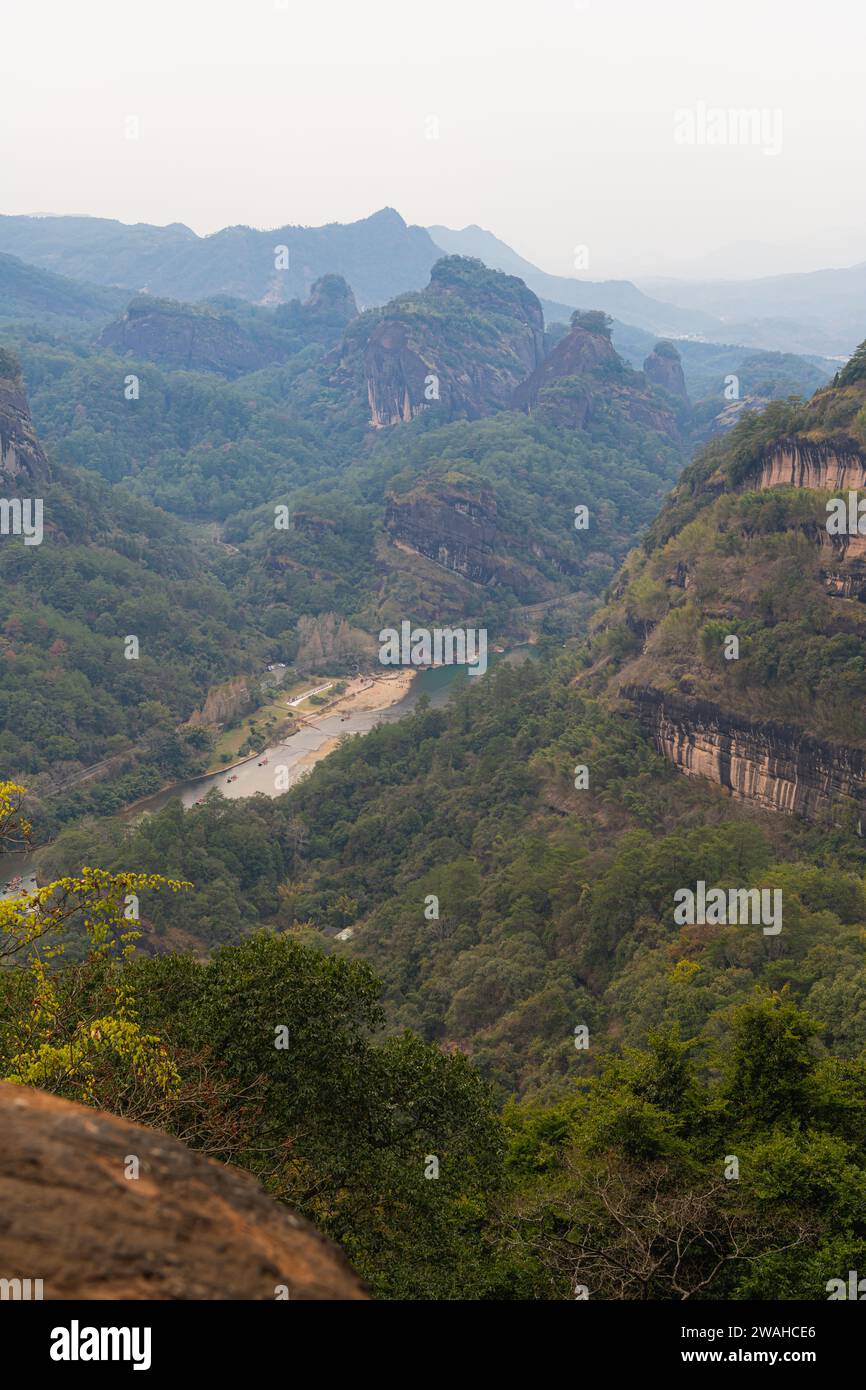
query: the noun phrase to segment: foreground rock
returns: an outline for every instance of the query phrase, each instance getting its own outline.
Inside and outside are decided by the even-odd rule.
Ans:
[[[306,1221],[270,1199],[251,1176],[198,1155],[167,1135],[29,1088],[0,1083],[0,1279],[42,1279],[45,1299],[121,1299],[142,1300],[275,1299],[282,1285],[292,1300],[365,1299],[365,1289],[338,1249]],[[138,1160],[139,1178],[127,1177],[133,1158]]]

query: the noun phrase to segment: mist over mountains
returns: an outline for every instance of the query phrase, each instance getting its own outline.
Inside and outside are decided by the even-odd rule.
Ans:
[[[531,264],[494,235],[475,225],[456,231],[443,226],[409,226],[393,208],[385,208],[358,222],[313,228],[288,225],[265,232],[238,225],[202,238],[181,223],[162,227],[82,217],[0,217],[0,251],[40,268],[90,283],[194,302],[223,294],[267,305],[307,296],[316,278],[331,272],[345,277],[362,309],[383,303],[406,290],[422,288],[441,252],[475,256],[492,268],[518,275],[543,301],[568,308],[601,309],[627,325],[655,335],[843,358],[855,348],[866,305],[866,266],[740,281],[705,281],[662,279],[596,281],[548,274]],[[278,247],[287,248],[287,268],[275,271],[274,260]]]

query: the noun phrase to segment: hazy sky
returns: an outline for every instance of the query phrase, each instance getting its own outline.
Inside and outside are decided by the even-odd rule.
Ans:
[[[482,224],[546,270],[574,274],[575,246],[587,246],[589,276],[706,270],[745,275],[866,260],[866,4],[858,0],[531,0],[91,0],[3,0],[0,63],[0,213],[87,213],[132,221],[185,222],[202,234],[236,222],[265,227],[353,220],[391,204],[411,223]],[[764,125],[745,137],[732,111],[762,111]],[[130,116],[139,120],[139,139],[127,139]],[[703,258],[735,244],[742,246],[696,267]]]

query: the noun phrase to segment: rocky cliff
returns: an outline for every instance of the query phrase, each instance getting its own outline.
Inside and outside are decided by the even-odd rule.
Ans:
[[[297,334],[303,345],[319,343],[331,348],[339,343],[347,327],[358,315],[358,309],[352,289],[341,275],[326,274],[313,283],[309,297],[305,300],[296,299],[277,308],[274,315],[275,323],[280,327]]]
[[[372,330],[364,356],[364,370],[371,425],[380,428],[410,421],[433,399],[434,381],[438,399],[440,387],[433,360],[435,353],[429,350],[426,360],[410,343],[410,330],[406,323],[393,319],[385,319]],[[431,393],[429,399],[424,399],[427,389]]]
[[[543,560],[563,574],[577,574],[580,566],[575,562],[568,564],[553,554],[546,555],[542,547],[501,524],[495,497],[489,489],[470,490],[451,484],[440,484],[435,488],[421,483],[409,493],[389,498],[386,515],[386,530],[392,541],[407,547],[473,583],[485,585],[495,584],[512,591],[521,602],[530,603],[552,597],[562,590],[562,586],[538,570],[538,562]]]
[[[0,485],[20,492],[47,483],[50,477],[50,470],[44,453],[36,435],[17,359],[0,347]]]
[[[661,388],[685,403],[689,400],[681,359],[679,353],[672,343],[662,339],[645,360],[643,366],[644,373],[650,384]]]
[[[44,1299],[179,1300],[364,1300],[366,1292],[338,1249],[305,1220],[272,1200],[250,1175],[204,1158],[170,1136],[27,1087],[0,1083],[0,1277],[9,1280],[41,1279]]]
[[[855,599],[862,601],[866,600],[866,535],[829,534],[825,524],[808,523],[804,525],[804,532],[818,549],[821,556],[821,575],[827,593],[833,596]]]
[[[608,689],[636,710],[659,751],[687,775],[708,777],[738,798],[761,808],[837,820],[860,808],[866,788],[866,670],[862,659],[866,634],[866,535],[828,533],[826,504],[829,493],[866,488],[866,374],[847,369],[806,403],[771,401],[761,415],[745,415],[728,435],[711,441],[685,473],[642,548],[632,553],[596,625],[596,637],[617,653],[604,674]]]
[[[743,484],[763,489],[780,486],[829,491],[866,488],[866,457],[855,439],[843,437],[823,441],[795,438],[776,441],[761,451],[754,463],[744,474]]]
[[[352,290],[341,276],[330,274],[317,279],[307,300],[296,299],[273,310],[250,306],[222,295],[210,303],[193,305],[141,295],[133,299],[123,315],[106,326],[99,338],[100,345],[122,355],[153,362],[166,368],[215,373],[231,379],[286,360],[312,343],[331,349],[340,342],[348,324],[358,315]]]
[[[133,300],[122,317],[107,326],[100,335],[99,344],[123,356],[131,356],[170,368],[217,373],[230,378],[259,369],[269,360],[268,356],[231,316],[200,307],[140,296]]]
[[[767,810],[799,814],[809,819],[839,819],[844,805],[855,811],[858,828],[866,799],[866,751],[809,737],[797,726],[738,717],[710,702],[687,699],[651,688],[626,686],[620,692],[630,702],[659,753],[687,776],[706,778],[728,791],[734,798]]]
[[[331,379],[335,385],[363,390],[369,409],[369,423],[376,429],[407,422],[426,409],[435,409],[441,422],[460,418],[477,419],[509,406],[516,385],[543,360],[544,326],[541,304],[518,278],[487,269],[480,262],[461,257],[447,257],[435,264],[426,290],[395,299],[378,314],[365,315],[348,335]]]
[[[643,375],[635,372],[618,356],[610,337],[610,327],[603,314],[577,314],[573,316],[571,330],[511,395],[512,408],[530,413],[541,410],[556,426],[583,429],[613,413],[619,413],[630,422],[671,437],[677,436],[676,419],[662,398],[655,395]]]

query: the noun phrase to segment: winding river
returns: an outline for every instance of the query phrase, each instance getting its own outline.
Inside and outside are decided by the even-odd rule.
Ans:
[[[337,714],[323,716],[277,744],[231,768],[180,782],[136,803],[120,814],[125,818],[135,820],[148,813],[156,812],[173,799],[179,798],[184,807],[191,807],[216,787],[228,799],[248,797],[260,793],[273,797],[281,794],[298,781],[311,766],[310,756],[341,735],[366,734],[379,724],[399,720],[412,710],[422,695],[426,695],[433,707],[444,705],[449,699],[453,682],[462,668],[450,665],[424,670],[413,682],[410,690],[400,701],[385,709],[353,712],[344,718]],[[32,858],[21,854],[4,855],[0,881],[0,897],[16,875],[23,879],[14,890],[31,890],[37,886],[30,867]],[[501,660],[514,662],[534,657],[536,653],[531,646],[520,646],[505,654],[491,653],[490,666]],[[278,766],[287,770],[277,788],[275,772]]]
[[[447,703],[451,685],[461,667],[445,666],[423,671],[413,682],[408,695],[386,709],[353,712],[346,717],[326,714],[280,742],[230,768],[181,782],[137,803],[122,814],[132,819],[157,811],[170,800],[179,798],[185,807],[192,806],[216,787],[228,799],[244,798],[259,793],[274,797],[281,794],[299,780],[310,767],[309,756],[331,740],[343,735],[365,734],[381,723],[398,721],[415,706],[422,694],[426,694],[433,706]],[[275,770],[280,767],[288,770],[278,789],[275,785]]]

